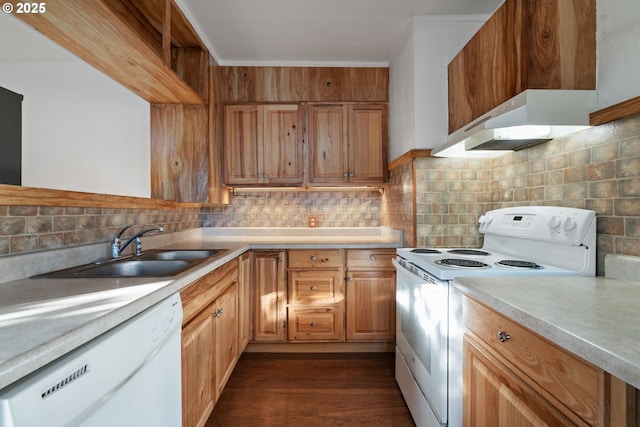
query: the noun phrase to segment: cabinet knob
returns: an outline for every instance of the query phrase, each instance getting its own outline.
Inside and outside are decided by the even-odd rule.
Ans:
[[[281,257],[279,257],[278,259],[278,263],[279,261],[280,263],[284,261],[285,260]]]
[[[317,256],[313,255],[312,257],[311,255],[311,260],[314,261],[318,260],[317,259]]]
[[[346,173],[343,173],[343,177],[347,178],[349,176],[348,173],[344,172]]]
[[[316,285],[313,285],[309,288],[313,291],[316,291],[318,289]]]
[[[356,175],[353,173],[349,173],[348,177],[349,175],[349,177],[353,177]]]
[[[313,322],[309,325],[312,327],[317,327],[317,322]]]
[[[223,310],[222,308],[218,308],[220,309],[216,310],[215,315],[213,315],[217,318],[220,318],[222,314]]]
[[[376,259],[377,259],[375,255],[371,255],[370,258],[371,261],[376,261]]]
[[[351,277],[347,277],[347,282],[352,282],[353,280],[353,278]]]
[[[509,334],[505,332],[501,331],[498,333],[498,337],[501,342],[505,342],[511,338]]]
[[[268,174],[263,174],[263,178],[267,179],[268,178],[269,178]]]

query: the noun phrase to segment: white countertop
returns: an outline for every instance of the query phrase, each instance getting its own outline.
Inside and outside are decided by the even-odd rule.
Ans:
[[[542,336],[639,389],[640,386],[640,284],[627,281],[601,277],[561,277],[555,278],[458,278],[454,283],[459,290],[521,324]]]
[[[25,376],[141,312],[250,249],[366,248],[399,247],[402,241],[401,233],[387,228],[373,228],[307,229],[247,228],[226,229],[208,228],[181,233],[169,233],[156,237],[154,248],[207,249],[224,248],[230,250],[172,278],[67,279],[33,278],[19,279],[0,284],[0,389]],[[85,259],[73,264],[68,263],[81,256],[93,256],[96,250],[72,248],[64,251],[21,255],[0,259],[0,272],[6,277],[17,274],[29,275],[43,272],[32,269],[45,264],[52,266],[49,271],[89,262]],[[98,253],[106,253],[109,248],[103,248],[97,248]],[[149,236],[143,243],[155,241]],[[55,267],[55,262],[66,262]]]

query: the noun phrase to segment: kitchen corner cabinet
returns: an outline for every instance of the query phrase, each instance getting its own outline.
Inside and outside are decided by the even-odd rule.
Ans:
[[[596,426],[609,425],[609,397],[611,377],[600,369],[558,347],[518,324],[472,299],[465,296],[463,302],[463,317],[465,329],[464,342],[464,402],[463,425],[471,427],[493,427],[583,425]]]
[[[252,280],[253,284],[251,289],[252,313],[252,341],[259,342],[285,342],[286,310],[286,267],[285,250],[280,251],[251,251]]]
[[[344,341],[344,303],[343,280],[343,249],[329,249],[325,250],[289,250],[288,271],[288,338],[290,342],[303,342]]]
[[[299,104],[275,105],[243,104],[241,105],[227,105],[224,109],[224,139],[223,150],[225,183],[229,185],[301,185],[303,181],[303,169],[304,165],[301,116]]]
[[[180,291],[183,307],[182,356],[182,375],[183,427],[202,427],[212,411],[213,407],[238,359],[238,263],[235,259]]]
[[[307,122],[309,146],[309,183],[313,185],[328,185],[353,184],[358,185],[382,183],[386,180],[388,135],[387,122],[387,104],[358,103],[356,104],[309,104]]]
[[[448,67],[448,89],[449,133],[456,131],[516,95],[527,89],[595,89],[596,79],[596,0],[506,0],[450,63]]]
[[[391,262],[395,254],[395,249],[347,250],[346,301],[346,341],[372,341],[395,342],[395,269]]]

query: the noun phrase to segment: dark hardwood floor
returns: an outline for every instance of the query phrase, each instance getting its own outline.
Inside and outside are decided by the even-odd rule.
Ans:
[[[376,426],[411,427],[415,426],[394,378],[394,353],[316,354],[244,353],[241,357],[205,427],[223,426],[246,427],[256,426],[265,427],[285,427]]]

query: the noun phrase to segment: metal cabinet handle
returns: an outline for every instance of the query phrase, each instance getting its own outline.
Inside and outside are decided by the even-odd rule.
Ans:
[[[218,308],[220,309],[216,310],[215,315],[213,315],[217,318],[220,318],[223,312],[223,309],[222,308]]]
[[[349,175],[349,177],[353,177],[356,175],[353,173],[349,173],[348,177]]]
[[[347,277],[347,282],[352,282],[353,280],[353,278],[351,277]]]
[[[317,322],[313,322],[309,325],[312,327],[317,327]]]
[[[313,291],[316,291],[318,289],[316,285],[313,285],[309,288]]]
[[[509,334],[505,332],[501,331],[499,332],[498,333],[498,338],[500,341],[501,342],[505,342],[511,338]]]
[[[348,173],[344,172],[346,173],[343,173],[343,177],[347,178],[349,176]]]
[[[311,255],[311,260],[314,261],[318,260],[317,259],[317,256],[313,255],[312,257]]]
[[[370,258],[371,261],[376,261],[376,259],[377,259],[375,255],[371,255]]]

